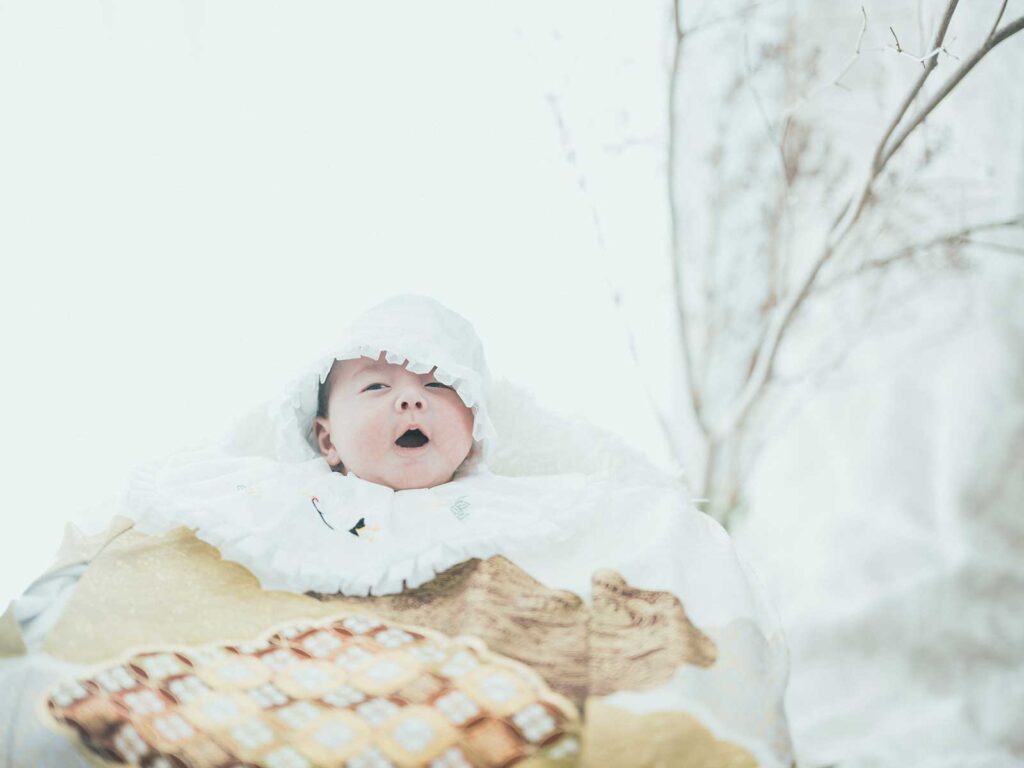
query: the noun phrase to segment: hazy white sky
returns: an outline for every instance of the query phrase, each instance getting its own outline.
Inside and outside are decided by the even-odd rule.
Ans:
[[[129,467],[220,432],[231,419],[272,393],[332,341],[354,312],[397,291],[433,294],[477,323],[495,374],[522,382],[558,412],[577,412],[618,433],[660,462],[669,458],[648,406],[647,381],[663,393],[669,377],[639,374],[627,352],[625,326],[656,329],[640,334],[640,352],[658,357],[667,268],[661,130],[664,77],[664,14],[656,8],[624,15],[614,3],[587,4],[588,24],[579,24],[581,3],[522,5],[513,13],[471,3],[415,4],[133,2],[8,3],[0,11],[0,248],[6,267],[0,304],[5,340],[3,524],[0,540],[0,605],[18,593],[52,558],[65,519],[115,496]],[[622,292],[623,310],[614,309],[612,291]]]

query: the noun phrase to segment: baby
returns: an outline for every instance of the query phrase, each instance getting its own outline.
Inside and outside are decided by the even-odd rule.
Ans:
[[[314,430],[319,450],[333,470],[346,474],[352,472],[362,479],[398,490],[428,488],[450,482],[473,448],[473,413],[451,386],[434,379],[435,366],[427,373],[412,373],[404,364],[388,363],[383,352],[376,360],[365,358],[336,361],[318,391],[318,407]]]

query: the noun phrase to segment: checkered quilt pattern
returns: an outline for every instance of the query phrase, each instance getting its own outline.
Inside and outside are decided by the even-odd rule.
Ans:
[[[472,638],[450,638],[439,632],[388,623],[366,614],[342,614],[324,620],[280,626],[246,643],[149,650],[104,665],[49,692],[45,705],[50,724],[75,740],[92,760],[101,765],[129,765],[144,768],[305,768],[343,766],[348,768],[510,766],[533,757],[551,766],[575,764],[579,749],[579,718],[573,703],[550,690],[532,669],[494,653]]]

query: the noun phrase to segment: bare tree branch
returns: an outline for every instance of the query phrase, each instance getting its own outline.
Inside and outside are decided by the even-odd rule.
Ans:
[[[881,159],[881,168],[897,152],[906,139],[949,94],[959,83],[995,46],[1024,29],[1024,15],[1009,23],[986,40],[980,48],[957,69],[899,133]]]
[[[919,112],[887,150],[886,142],[900,122],[935,65],[935,58],[931,60],[906,97],[876,151],[868,177],[861,189],[855,207],[845,206],[846,214],[837,220],[844,222],[839,229],[833,228],[833,232],[818,258],[795,292],[786,302],[780,313],[769,318],[774,328],[765,341],[766,352],[760,355],[757,364],[748,379],[736,408],[723,425],[722,432],[729,432],[741,426],[771,381],[779,350],[788,329],[811,293],[824,267],[832,258],[861,215],[870,197],[874,182],[892,156],[910,134],[972,68],[997,45],[1024,27],[1024,17],[1007,25],[988,40],[961,66]],[[940,48],[958,1],[949,0],[935,39],[934,48]]]
[[[895,264],[909,259],[917,254],[941,245],[972,245],[1012,253],[1018,253],[1020,249],[1001,244],[972,240],[971,236],[979,233],[1024,226],[1024,213],[1010,219],[974,224],[952,232],[948,232],[923,242],[909,244],[878,258],[867,260],[855,269],[837,276],[828,282],[820,284],[817,290],[822,291],[831,290],[840,284],[869,272],[881,271]]]
[[[970,240],[963,241],[963,245],[970,245],[996,252],[1017,256],[1024,256],[1024,247],[1017,247],[1009,245],[984,241]]]
[[[927,86],[943,52],[956,60],[944,46],[960,0],[945,0],[928,52],[919,58],[907,51],[891,26],[897,53],[919,62],[923,68],[905,88],[875,145],[868,147],[864,171],[806,265],[783,286],[773,286],[756,317],[745,315],[732,327],[727,305],[721,318],[712,310],[714,291],[735,281],[732,273],[707,267],[716,250],[717,219],[712,218],[707,251],[686,254],[679,194],[678,141],[683,40],[687,34],[707,25],[685,30],[681,22],[682,0],[674,0],[672,7],[676,45],[673,57],[669,98],[668,174],[675,308],[685,368],[688,403],[702,437],[704,494],[711,499],[715,516],[725,520],[743,506],[738,495],[744,487],[743,451],[756,444],[756,437],[774,411],[777,394],[787,393],[794,383],[781,376],[791,373],[778,362],[794,325],[807,314],[814,298],[845,279],[870,275],[881,284],[886,268],[929,249],[950,245],[950,257],[958,256],[958,247],[969,246],[1024,256],[1017,244],[987,243],[975,236],[983,232],[1024,225],[1024,216],[967,226],[920,243],[908,245],[833,277],[833,265],[848,270],[855,249],[867,250],[877,240],[875,226],[887,213],[876,202],[877,195],[897,196],[906,178],[884,175],[890,161],[967,74],[997,45],[1024,28],[1024,17],[1000,27],[1008,1],[1003,0],[990,35],[934,90]],[[802,96],[773,123],[753,81],[755,66],[744,37],[746,77],[730,85],[729,99],[744,96],[734,88],[750,90],[772,148],[778,151],[789,184],[788,150],[801,152],[802,126],[789,118],[807,99]],[[705,348],[719,331],[730,355],[721,358],[722,365],[748,366],[724,373],[741,377],[742,386],[738,395],[706,389],[712,381],[729,381],[728,377],[716,379],[718,353]],[[813,92],[833,86],[845,88],[842,81],[860,55],[867,30],[867,12],[861,7],[862,22],[853,53],[830,82],[819,81]],[[835,182],[832,166],[798,166],[799,173],[822,175],[830,194]],[[884,225],[881,234],[904,241],[915,236],[909,228]],[[772,232],[769,223],[765,257],[770,259],[781,235]],[[694,287],[711,273],[719,282],[704,286],[705,300]],[[766,51],[787,53],[793,43],[788,37]],[[775,216],[767,204],[760,213],[767,223],[785,218]],[[754,3],[735,14],[741,18],[759,4]],[[755,140],[760,153],[772,150]],[[714,25],[729,19],[723,17],[707,22]],[[846,175],[845,157],[838,167]],[[841,364],[848,350],[837,359]],[[735,260],[723,266],[736,267]]]
[[[956,244],[967,242],[971,236],[982,232],[1019,227],[1024,227],[1024,214],[1020,214],[1012,218],[969,225],[955,231],[943,234],[922,243],[913,244],[877,261],[891,261],[897,259],[903,254],[909,251],[922,251],[939,245],[950,244]]]
[[[681,245],[682,241],[675,185],[675,177],[677,138],[677,94],[682,65],[683,44],[685,36],[682,27],[680,6],[681,0],[673,0],[674,27],[676,31],[676,40],[669,82],[668,107],[668,170],[667,175],[671,236],[670,255],[672,264],[676,317],[682,351],[690,408],[695,421],[702,434],[706,437],[711,433],[706,419],[694,369],[694,359],[688,319],[686,315],[685,306]]]

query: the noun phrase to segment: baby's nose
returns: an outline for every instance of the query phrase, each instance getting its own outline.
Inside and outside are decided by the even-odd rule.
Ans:
[[[403,392],[396,399],[396,410],[400,411],[415,410],[423,410],[425,407],[425,401],[421,393]]]

